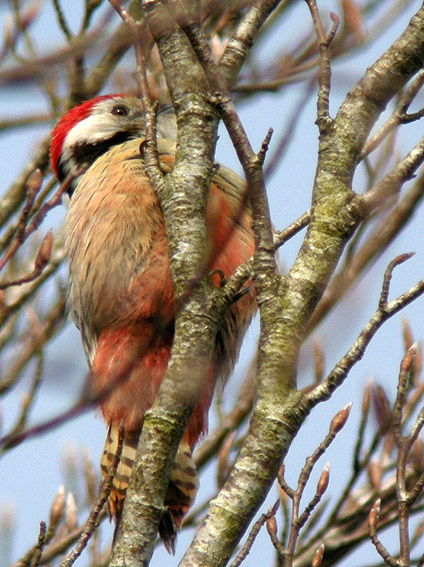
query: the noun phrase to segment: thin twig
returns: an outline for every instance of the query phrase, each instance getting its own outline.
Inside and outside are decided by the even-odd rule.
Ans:
[[[34,552],[30,563],[30,567],[38,567],[41,559],[45,543],[46,530],[46,526],[45,522],[40,522],[40,528],[39,532],[38,541],[34,549]]]
[[[366,348],[372,338],[385,321],[391,317],[400,310],[424,293],[424,280],[422,280],[391,302],[387,302],[388,290],[392,272],[395,267],[409,258],[410,254],[401,255],[391,262],[386,272],[383,284],[379,303],[379,307],[359,335],[352,346],[337,364],[324,381],[313,390],[307,394],[309,401],[312,405],[325,400],[330,396],[332,392],[342,384],[351,368],[361,359]]]
[[[60,567],[71,567],[81,554],[87,545],[91,537],[102,519],[102,512],[113,485],[113,481],[120,461],[124,439],[124,429],[122,423],[120,425],[116,451],[110,469],[106,478],[101,487],[100,493],[94,506],[90,513],[77,544],[74,549],[60,565]]]
[[[383,544],[382,544],[377,535],[377,529],[378,521],[380,513],[381,501],[378,499],[373,506],[369,515],[369,526],[370,538],[378,553],[383,559],[390,567],[400,567],[400,563],[393,557],[390,554]]]
[[[329,48],[336,34],[339,24],[339,19],[336,14],[330,11],[330,16],[333,22],[332,29],[326,37],[322,24],[317,4],[315,0],[306,0],[312,17],[320,49],[320,56],[319,63],[320,67],[319,76],[319,89],[317,101],[317,123],[321,133],[326,132],[332,123],[329,112],[329,100],[331,84],[331,72]]]
[[[385,176],[371,189],[366,193],[360,197],[361,205],[364,215],[368,216],[378,208],[383,206],[392,198],[396,197],[401,187],[407,180],[411,179],[417,170],[424,161],[424,139],[421,139],[396,166],[390,173]]]
[[[361,155],[362,159],[373,151],[389,133],[402,123],[410,122],[419,119],[423,116],[423,110],[416,113],[407,114],[407,110],[424,84],[424,72],[423,70],[419,72],[414,80],[401,97],[393,113],[386,123],[368,140],[363,149]]]
[[[250,552],[255,540],[261,529],[268,519],[274,516],[279,506],[279,500],[274,505],[266,514],[262,514],[260,518],[256,521],[245,543],[233,561],[230,565],[230,567],[239,567],[244,560]]]
[[[305,464],[300,473],[296,490],[291,492],[291,494],[287,493],[292,499],[292,511],[289,536],[285,552],[285,561],[289,566],[293,559],[300,531],[312,512],[320,501],[328,486],[329,478],[329,465],[325,466],[318,482],[316,491],[314,496],[305,508],[302,514],[299,513],[301,500],[307,483],[314,468],[318,460],[325,452],[334,440],[336,436],[344,426],[349,416],[352,404],[348,404],[334,416],[330,424],[329,432],[310,457],[307,458]]]

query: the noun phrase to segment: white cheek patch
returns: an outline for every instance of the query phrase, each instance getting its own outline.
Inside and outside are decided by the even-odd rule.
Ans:
[[[64,145],[70,147],[81,144],[95,144],[96,142],[105,141],[110,137],[117,133],[117,126],[116,122],[111,115],[105,115],[104,113],[100,115],[92,114],[74,126],[70,131],[66,137]]]

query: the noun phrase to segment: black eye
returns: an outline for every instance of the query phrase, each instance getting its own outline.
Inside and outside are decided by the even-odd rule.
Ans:
[[[125,106],[121,105],[117,105],[113,107],[111,111],[111,114],[117,116],[128,116],[129,112],[129,109]]]

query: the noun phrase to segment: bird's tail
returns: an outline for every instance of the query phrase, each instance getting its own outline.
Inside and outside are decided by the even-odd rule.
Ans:
[[[168,552],[174,554],[175,550],[175,543],[177,534],[181,527],[183,519],[195,499],[199,484],[196,469],[193,460],[191,450],[187,441],[183,438],[179,446],[170,476],[170,479],[164,503],[166,510],[162,517],[159,527],[159,534]]]
[[[119,463],[113,478],[112,488],[108,498],[108,508],[109,516],[113,519],[118,527],[122,511],[125,497],[134,464],[140,431],[132,433],[125,432]],[[120,432],[119,431],[119,424],[111,423],[108,428],[100,463],[103,478],[106,478],[113,465],[117,452]]]
[[[159,534],[168,552],[174,553],[177,534],[181,527],[183,519],[194,500],[198,489],[198,481],[196,469],[193,461],[190,446],[184,438],[180,443],[172,469],[168,488],[164,503],[165,509],[159,525]],[[109,515],[114,519],[117,529],[122,512],[125,497],[135,460],[140,431],[135,432],[125,432],[120,459],[113,481],[113,486],[108,498],[108,507]],[[112,466],[117,452],[119,437],[119,424],[111,423],[108,428],[100,464],[103,477],[107,476]]]

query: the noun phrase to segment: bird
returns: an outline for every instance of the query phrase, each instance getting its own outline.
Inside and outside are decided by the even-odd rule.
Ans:
[[[50,159],[52,172],[66,189],[70,197],[65,223],[65,240],[69,277],[67,300],[69,311],[80,332],[88,364],[92,391],[99,396],[100,411],[107,426],[106,438],[100,464],[103,477],[108,475],[117,452],[118,441],[123,434],[123,446],[108,502],[109,516],[119,523],[145,413],[152,405],[170,359],[174,333],[175,306],[164,221],[158,198],[145,170],[141,145],[144,141],[145,117],[142,103],[138,98],[120,93],[97,96],[74,107],[60,118],[51,134]],[[198,439],[208,431],[208,413],[216,384],[225,384],[235,364],[244,334],[257,308],[254,286],[249,280],[227,310],[216,336],[212,360],[205,372],[204,383],[178,449],[170,477],[159,533],[168,551],[174,554],[176,537],[184,517],[194,500],[198,487],[197,475],[192,455]],[[246,183],[226,166],[216,164],[207,197],[205,220],[207,246],[211,259],[209,267],[213,285],[219,286],[253,255],[255,250],[251,215],[246,196]],[[157,141],[160,167],[165,174],[172,171],[175,159],[175,120],[168,110],[157,117]]]

